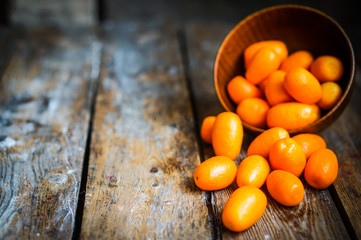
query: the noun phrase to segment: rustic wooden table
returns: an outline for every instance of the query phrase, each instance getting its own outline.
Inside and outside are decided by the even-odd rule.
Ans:
[[[326,190],[315,190],[305,185],[305,199],[298,207],[283,207],[268,196],[268,204],[265,214],[254,226],[242,233],[232,233],[223,227],[220,218],[223,206],[231,193],[236,189],[236,183],[221,191],[206,192],[196,188],[193,179],[193,172],[202,161],[214,155],[211,146],[201,141],[199,135],[200,124],[204,117],[224,111],[218,102],[213,85],[213,64],[218,47],[233,25],[224,23],[191,22],[180,28],[176,22],[170,20],[146,22],[129,21],[118,25],[107,24],[103,29],[35,29],[24,31],[1,29],[0,35],[0,239],[202,239],[361,239],[361,161],[361,107],[361,82],[358,63],[355,85],[351,101],[339,119],[328,129],[321,133],[330,148],[337,154],[339,161],[339,175],[335,183]],[[241,153],[236,161],[237,165],[246,155],[246,149],[255,136],[246,133]]]

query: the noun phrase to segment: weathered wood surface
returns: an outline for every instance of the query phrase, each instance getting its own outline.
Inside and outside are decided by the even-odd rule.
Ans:
[[[291,208],[282,206],[276,202],[268,195],[268,205],[265,214],[254,226],[242,233],[233,233],[227,230],[222,226],[220,217],[223,207],[229,196],[236,188],[236,183],[224,190],[214,192],[212,201],[214,204],[214,211],[218,220],[219,226],[216,226],[217,235],[221,235],[223,239],[240,238],[252,239],[256,238],[275,239],[347,239],[350,237],[339,213],[328,190],[315,190],[308,186],[302,178],[305,188],[305,197],[303,201],[299,206]],[[197,126],[200,126],[202,120],[209,115],[215,115],[225,110],[219,105],[214,89],[213,82],[213,65],[216,54],[221,42],[231,29],[231,26],[223,24],[214,24],[212,25],[199,23],[195,24],[189,23],[186,27],[187,44],[189,57],[189,73],[193,91],[199,121]],[[246,151],[253,136],[246,132],[241,154],[237,160],[237,165],[246,155]],[[204,155],[205,159],[214,156],[211,146],[203,143]],[[330,139],[326,137],[326,142],[332,142],[342,149],[344,142],[336,138]],[[355,143],[355,139],[349,138],[349,141]],[[267,193],[267,189],[264,186],[262,189]],[[340,159],[341,167],[343,161],[340,155]],[[355,121],[360,118],[352,117]],[[359,206],[351,204],[354,208]],[[354,126],[350,124],[350,130]],[[341,176],[338,181],[342,181]],[[356,218],[360,218],[359,214]]]
[[[94,122],[83,221],[81,232],[81,239],[209,239],[211,235],[207,218],[208,212],[205,203],[205,195],[194,185],[193,172],[200,162],[190,103],[182,66],[175,25],[168,24],[144,23],[124,23],[106,33],[104,54],[101,66],[100,83],[95,108]]]
[[[97,0],[63,0],[59,1],[37,0],[18,0],[14,1],[11,1],[9,12],[9,18],[10,24],[14,25],[15,24],[29,27],[49,26],[71,27],[78,26],[91,26],[96,24],[98,20],[97,12],[98,2]]]
[[[282,207],[268,196],[269,203],[265,214],[257,224],[243,233],[232,233],[224,228],[221,221],[222,209],[229,196],[236,188],[235,184],[224,190],[212,192],[203,192],[194,185],[193,172],[201,161],[214,155],[212,147],[199,140],[199,127],[204,117],[218,114],[223,110],[218,101],[213,87],[213,66],[217,50],[224,37],[234,25],[220,22],[216,23],[188,21],[184,31],[177,35],[178,25],[169,23],[162,24],[138,22],[115,25],[108,24],[103,40],[98,40],[91,31],[78,31],[60,32],[48,30],[31,32],[16,40],[0,30],[0,51],[5,54],[0,56],[0,239],[70,239],[73,231],[80,184],[83,159],[87,159],[86,140],[91,137],[90,156],[84,211],[81,230],[76,226],[82,239],[142,239],[146,238],[163,239],[231,239],[361,239],[360,156],[360,72],[358,72],[354,93],[349,105],[339,119],[327,130],[322,133],[330,149],[335,150],[340,162],[339,178],[328,190],[318,191],[306,186],[305,200],[298,207],[290,208]],[[246,149],[254,136],[246,133],[240,157],[236,160],[237,164],[246,156]],[[95,97],[95,116],[91,122],[91,103]],[[87,132],[89,125],[93,122],[92,131]],[[186,64],[182,66],[181,56]],[[102,44],[105,49],[101,55]]]
[[[78,196],[82,166],[90,112],[90,104],[95,81],[97,81],[100,56],[100,44],[89,31],[76,31],[65,33],[47,30],[35,30],[25,34],[19,39],[17,47],[1,79],[0,88],[0,239],[70,239],[72,235]]]

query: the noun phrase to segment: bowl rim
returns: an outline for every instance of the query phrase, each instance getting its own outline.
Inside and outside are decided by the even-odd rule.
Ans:
[[[219,81],[217,75],[220,58],[223,51],[228,42],[235,32],[250,19],[266,12],[287,8],[301,9],[313,12],[323,17],[332,23],[340,32],[343,36],[346,41],[348,48],[348,55],[350,56],[351,70],[350,75],[348,79],[346,87],[341,97],[335,105],[316,121],[304,127],[290,130],[287,130],[290,135],[309,132],[315,132],[309,130],[314,128],[314,127],[335,114],[341,105],[347,104],[351,94],[355,76],[355,60],[354,51],[350,40],[348,36],[344,30],[338,22],[331,17],[325,13],[321,11],[311,7],[302,5],[294,4],[283,4],[264,8],[250,14],[242,20],[234,27],[231,30],[227,35],[218,49],[214,65],[213,78],[214,76],[214,85],[218,99],[223,107],[226,111],[234,112],[227,106],[221,95],[220,90],[218,87],[218,83]],[[256,127],[242,121],[242,123],[246,130],[259,134],[270,128],[263,129]],[[328,127],[323,127],[325,128],[319,130],[318,132],[323,130]],[[338,114],[340,115],[343,111],[342,109]]]

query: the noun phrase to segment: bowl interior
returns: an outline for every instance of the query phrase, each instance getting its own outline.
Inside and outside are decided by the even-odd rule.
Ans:
[[[283,5],[265,9],[251,15],[239,23],[228,35],[219,49],[215,64],[214,73],[215,86],[218,97],[226,111],[235,111],[236,106],[229,97],[226,90],[227,83],[236,75],[240,75],[244,76],[244,68],[243,51],[251,44],[258,41],[269,40],[281,40],[286,44],[290,53],[299,50],[307,50],[311,52],[315,58],[321,55],[332,55],[340,58],[344,65],[344,73],[342,79],[338,82],[343,90],[343,95],[336,106],[332,109],[326,112],[322,112],[322,117],[314,123],[304,128],[291,130],[289,134],[294,134],[302,132],[317,132],[322,130],[338,117],[343,109],[348,98],[354,76],[354,53],[350,42],[347,36],[341,27],[331,18],[319,11],[308,7],[291,5]],[[259,133],[265,130],[244,123],[245,128],[253,132]]]

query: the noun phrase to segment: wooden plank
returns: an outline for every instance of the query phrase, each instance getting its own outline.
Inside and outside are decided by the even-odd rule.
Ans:
[[[199,163],[198,149],[195,135],[190,102],[180,58],[179,47],[177,43],[175,25],[169,23],[124,23],[106,33],[107,38],[104,56],[101,66],[100,86],[96,102],[87,187],[83,220],[81,231],[81,238],[86,239],[182,239],[209,239],[211,235],[207,219],[208,211],[204,203],[204,194],[196,188],[193,179],[193,172]]]
[[[343,213],[346,214],[345,219],[353,238],[361,239],[361,188],[360,190],[361,182],[361,130],[361,107],[360,109],[361,98],[360,94],[361,90],[361,74],[360,66],[357,66],[357,70],[354,89],[350,102],[341,116],[331,127],[323,132],[322,135],[326,140],[328,147],[334,151],[338,157],[339,163],[339,168],[338,177],[333,186],[335,197]]]
[[[105,18],[112,22],[142,21],[146,22],[155,20],[156,21],[161,21],[167,18],[173,19],[178,15],[179,7],[179,2],[175,1],[154,0],[150,1],[138,0],[127,1],[127,2],[116,0],[102,0],[102,2],[105,14]]]
[[[79,0],[75,1],[71,0],[54,1],[40,0],[17,0],[11,2],[11,7],[9,13],[10,23],[29,27],[30,26],[59,26],[67,28],[77,26],[92,26],[96,24],[98,20],[97,17],[98,0]]]
[[[89,119],[91,97],[98,74],[100,55],[100,44],[90,31],[81,31],[63,32],[40,30],[34,30],[28,33],[24,33],[19,42],[18,47],[1,80],[0,91],[0,227],[0,239],[34,239],[39,237],[43,239],[70,239],[72,234],[79,191],[80,179]]]
[[[261,238],[270,239],[348,239],[349,236],[338,212],[328,190],[316,191],[307,186],[303,180],[305,187],[305,197],[302,203],[297,207],[290,208],[282,206],[270,198],[265,187],[262,188],[268,197],[268,205],[265,213],[261,219],[252,227],[241,233],[233,233],[227,230],[222,226],[221,217],[222,210],[225,203],[230,195],[237,187],[235,183],[231,186],[224,190],[213,192],[212,202],[213,202],[218,224],[216,227],[217,235],[225,239],[257,239]],[[188,23],[186,26],[187,43],[189,55],[189,73],[193,91],[196,100],[195,105],[199,120],[198,127],[204,118],[209,115],[215,115],[223,111],[218,102],[215,92],[213,82],[213,65],[218,48],[232,26],[220,23],[216,24],[197,22],[199,23]],[[236,160],[237,166],[242,159],[246,157],[246,151],[251,141],[255,137],[246,132],[240,156]],[[206,159],[214,155],[213,151],[210,145],[204,144],[203,147]]]

